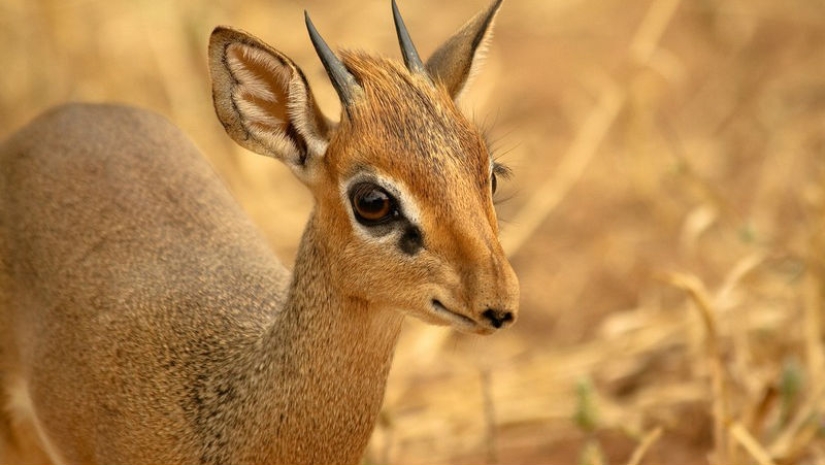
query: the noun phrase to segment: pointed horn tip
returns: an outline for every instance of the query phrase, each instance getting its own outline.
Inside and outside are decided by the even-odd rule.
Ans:
[[[308,12],[305,10],[305,20],[310,39],[342,103],[347,106],[353,101],[355,97],[361,90],[359,85],[356,80],[341,61],[330,48],[315,27],[309,16]]]
[[[394,21],[404,61],[410,71],[422,74],[427,74],[425,66],[420,57],[413,43],[400,12],[398,8],[396,0],[391,0]]]
[[[305,22],[307,28],[315,29],[309,14],[307,10],[304,10]]]
[[[402,25],[403,24],[403,20],[401,17],[400,11],[397,4],[396,0],[391,0],[391,4],[393,15],[394,22],[397,26],[400,21]]]

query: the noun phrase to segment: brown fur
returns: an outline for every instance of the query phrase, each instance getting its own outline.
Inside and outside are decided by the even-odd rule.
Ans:
[[[46,456],[61,463],[358,463],[379,412],[392,355],[404,313],[484,335],[495,330],[483,312],[493,308],[516,315],[519,285],[500,247],[489,187],[490,156],[477,129],[458,112],[449,87],[412,74],[396,62],[350,54],[344,60],[364,89],[337,126],[319,113],[300,69],[287,58],[249,35],[223,28],[213,34],[210,50],[217,113],[230,135],[241,144],[284,161],[312,191],[317,203],[305,230],[292,274],[280,263],[195,147],[165,119],[142,110],[110,105],[71,105],[57,108],[37,119],[0,147],[0,407],[0,463],[42,463]],[[379,176],[399,185],[423,235],[423,247],[414,254],[402,253],[394,243],[371,238],[354,224],[341,186],[354,176]],[[436,295],[460,317],[435,314],[431,303]],[[448,63],[473,62],[465,56]]]

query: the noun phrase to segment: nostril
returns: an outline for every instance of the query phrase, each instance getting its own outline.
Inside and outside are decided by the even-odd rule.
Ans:
[[[498,329],[502,327],[506,323],[512,322],[514,318],[512,312],[507,311],[503,311],[492,309],[486,309],[482,314],[483,317],[489,321],[492,326]]]

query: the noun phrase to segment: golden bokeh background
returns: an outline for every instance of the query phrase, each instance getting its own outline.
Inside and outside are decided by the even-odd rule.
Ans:
[[[364,463],[432,464],[645,463],[825,463],[825,355],[823,351],[823,297],[825,290],[825,3],[807,0],[506,0],[485,66],[461,104],[470,116],[491,131],[499,156],[516,174],[501,190],[502,238],[522,283],[521,319],[513,329],[489,338],[467,336],[409,321],[399,345],[382,414]],[[163,113],[194,139],[286,262],[290,264],[312,199],[280,164],[240,149],[224,134],[212,111],[206,59],[207,36],[215,25],[226,24],[252,32],[292,58],[304,69],[326,114],[337,118],[338,102],[305,33],[302,14],[305,8],[330,44],[399,57],[388,0],[334,1],[0,0],[0,137],[4,137],[50,106],[69,101],[120,101]],[[401,0],[399,5],[421,53],[427,54],[484,5],[484,1]]]

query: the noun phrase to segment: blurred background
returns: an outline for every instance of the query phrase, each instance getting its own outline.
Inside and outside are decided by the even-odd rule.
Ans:
[[[398,349],[383,411],[364,462],[372,464],[825,463],[825,373],[822,318],[825,289],[825,2],[806,0],[507,0],[502,8],[486,65],[461,103],[470,117],[491,131],[499,157],[516,175],[500,189],[503,241],[522,283],[521,319],[513,329],[491,337],[472,337],[408,320]],[[339,104],[306,35],[302,15],[306,8],[329,43],[399,57],[388,0],[302,1],[0,0],[0,137],[4,137],[50,106],[69,101],[117,101],[148,108],[166,115],[194,139],[286,262],[290,264],[311,205],[309,196],[282,165],[234,146],[213,114],[205,54],[210,30],[223,23],[250,31],[294,59],[304,69],[325,112],[337,119]],[[484,1],[401,0],[399,6],[423,56],[485,5]]]

